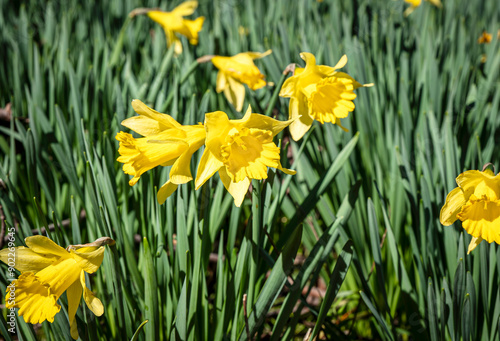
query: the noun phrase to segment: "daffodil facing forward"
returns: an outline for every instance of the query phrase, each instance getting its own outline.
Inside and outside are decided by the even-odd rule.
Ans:
[[[134,100],[131,105],[139,115],[122,121],[123,125],[145,137],[135,139],[130,133],[120,132],[115,137],[120,143],[119,151],[120,157],[116,160],[124,164],[123,171],[127,174],[134,176],[129,182],[130,187],[135,185],[143,173],[157,166],[172,166],[169,180],[158,190],[157,201],[161,204],[177,189],[178,185],[186,183],[193,179],[190,169],[190,163],[193,153],[203,145],[206,136],[205,129],[202,124],[182,126],[169,115],[160,113],[147,106],[139,100]]]
[[[237,111],[241,112],[245,96],[245,88],[243,84],[245,84],[252,90],[256,90],[262,88],[267,84],[264,76],[253,62],[253,60],[265,57],[273,51],[269,50],[263,53],[251,52],[240,53],[231,57],[219,56],[214,56],[211,60],[214,65],[218,70],[216,89],[218,93],[223,92],[229,102],[235,107]]]
[[[240,206],[249,187],[251,179],[267,179],[267,167],[279,169],[288,174],[295,174],[295,172],[281,167],[280,159],[280,150],[273,141],[274,137],[293,121],[279,121],[266,116],[252,113],[250,106],[244,117],[238,120],[229,120],[226,114],[220,111],[209,113],[205,115],[205,126],[207,133],[206,146],[198,167],[196,182],[196,189],[200,188],[204,183],[218,171],[220,177],[225,187],[233,197],[236,206]]]
[[[488,243],[495,242],[500,245],[500,175],[495,175],[489,168],[482,171],[470,170],[459,175],[456,179],[458,187],[452,190],[447,196],[446,201],[440,212],[440,221],[443,225],[448,226],[454,223],[457,219],[461,221],[464,229],[473,237],[468,249],[469,254],[482,240],[486,240]]]
[[[66,290],[68,302],[68,316],[71,329],[71,335],[73,339],[78,339],[78,331],[75,317],[82,295],[89,309],[97,316],[102,316],[104,308],[100,300],[86,287],[85,272],[90,274],[96,272],[102,263],[104,255],[104,245],[115,243],[111,238],[105,237],[99,239],[92,243],[87,244],[70,246],[67,250],[59,246],[45,236],[34,236],[24,239],[27,246],[16,247],[14,252],[7,249],[0,250],[0,260],[7,264],[13,253],[15,257],[15,268],[22,273],[7,289],[6,304],[7,309],[19,308],[18,314],[28,323],[36,324],[47,320],[52,323],[55,315],[60,311],[61,307],[56,301]]]
[[[168,47],[174,44],[174,48],[177,55],[182,53],[182,44],[177,35],[180,34],[188,38],[189,42],[193,45],[198,44],[198,35],[202,28],[204,20],[204,17],[199,17],[194,20],[188,20],[183,18],[184,16],[188,16],[194,13],[198,5],[198,1],[186,1],[178,6],[170,12],[155,10],[148,10],[146,13],[151,19],[161,25],[165,32]]]
[[[341,125],[340,119],[348,116],[349,112],[353,111],[355,107],[353,101],[356,97],[354,90],[360,87],[367,87],[374,84],[368,84],[362,85],[345,73],[336,71],[345,66],[348,58],[344,55],[337,64],[336,66],[332,67],[321,65],[316,65],[316,61],[315,56],[310,53],[304,52],[300,56],[306,63],[305,68],[295,68],[294,75],[286,80],[280,91],[280,97],[290,97],[289,112],[289,117],[294,120],[289,129],[293,139],[297,142],[310,129],[314,120],[319,121],[321,123],[330,122],[338,125],[345,130]]]

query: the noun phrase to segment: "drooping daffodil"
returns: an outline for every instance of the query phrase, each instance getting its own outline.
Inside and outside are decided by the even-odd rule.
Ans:
[[[242,119],[230,120],[225,112],[219,111],[206,114],[205,119],[206,136],[205,149],[198,166],[195,184],[197,190],[217,171],[225,187],[233,197],[236,206],[240,206],[249,188],[251,179],[267,179],[267,167],[276,168],[290,175],[296,172],[283,168],[280,161],[280,150],[273,141],[274,137],[293,121],[279,121],[266,116],[252,113],[250,106]]]
[[[473,237],[468,248],[468,254],[484,239],[489,243],[494,242],[500,245],[500,174],[495,175],[489,168],[482,171],[474,170],[466,171],[458,176],[456,180],[458,186],[447,195],[445,204],[443,206],[440,213],[440,223],[446,226],[452,225],[458,218],[462,223],[462,227]]]
[[[52,323],[56,314],[60,311],[61,307],[57,302],[61,295],[66,291],[68,302],[68,315],[72,339],[79,339],[78,331],[75,317],[82,295],[89,309],[97,316],[101,316],[104,312],[103,304],[86,286],[85,273],[95,273],[101,265],[104,255],[104,245],[113,245],[114,241],[108,237],[100,238],[93,243],[69,246],[67,250],[59,246],[47,237],[41,236],[32,236],[25,239],[26,246],[15,247],[13,252],[8,248],[0,250],[0,260],[7,264],[14,253],[15,268],[22,273],[7,289],[5,300],[7,309],[19,308],[18,314],[23,317],[26,322],[34,324],[41,323],[46,320]]]
[[[353,101],[356,97],[354,90],[360,87],[367,87],[374,84],[360,84],[347,74],[336,70],[345,66],[347,62],[347,57],[345,54],[334,67],[320,65],[316,65],[316,59],[314,55],[310,53],[304,52],[299,55],[306,63],[305,68],[295,68],[294,75],[286,80],[281,89],[279,95],[282,97],[290,98],[289,109],[289,118],[294,120],[289,129],[293,140],[298,141],[310,129],[314,120],[319,121],[321,123],[330,122],[338,125],[345,130],[341,125],[340,119],[348,116],[349,112],[353,111],[355,107]]]
[[[185,19],[182,17],[192,15],[198,6],[198,1],[186,1],[178,6],[170,12],[158,10],[149,10],[145,12],[151,19],[161,25],[165,32],[168,48],[174,43],[174,50],[177,55],[182,54],[182,44],[177,34],[183,35],[188,38],[190,44],[195,45],[198,43],[198,35],[202,28],[204,20],[204,17],[199,17],[194,20]]]
[[[240,53],[230,57],[222,56],[215,56],[211,58],[212,63],[219,71],[217,76],[216,89],[218,93],[223,92],[228,101],[234,106],[237,111],[241,112],[243,106],[245,95],[244,83],[252,90],[260,89],[266,85],[265,77],[260,71],[254,63],[253,60],[265,57],[273,51],[269,50],[263,53],[255,52],[248,52]]]
[[[160,113],[149,107],[139,100],[132,100],[132,106],[139,115],[124,120],[121,124],[145,137],[135,139],[131,134],[123,132],[117,133],[116,138],[120,143],[118,161],[124,164],[123,171],[127,174],[134,176],[129,182],[130,187],[135,185],[143,173],[158,166],[172,166],[168,180],[159,190],[157,194],[157,200],[161,204],[177,189],[178,185],[186,183],[193,179],[190,168],[190,163],[193,153],[201,147],[205,140],[206,132],[202,124],[194,125],[181,125],[169,115]]]

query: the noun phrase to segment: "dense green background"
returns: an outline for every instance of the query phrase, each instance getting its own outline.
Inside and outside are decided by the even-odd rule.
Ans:
[[[487,161],[499,166],[500,49],[496,35],[500,10],[497,1],[444,0],[441,10],[425,2],[406,19],[402,14],[408,6],[402,1],[223,0],[202,1],[193,17],[206,16],[198,47],[189,45],[183,38],[184,53],[177,58],[167,49],[162,28],[143,15],[132,19],[120,34],[129,12],[136,7],[174,8],[179,1],[0,1],[0,108],[12,103],[12,121],[0,121],[0,197],[2,228],[17,226],[16,243],[21,246],[24,238],[50,226],[50,237],[63,246],[110,236],[116,240],[116,246],[107,248],[103,266],[90,279],[93,290],[106,306],[104,316],[97,318],[82,304],[77,316],[81,339],[131,339],[143,320],[150,320],[136,336],[140,340],[246,340],[247,327],[256,340],[302,339],[309,328],[323,339],[497,340],[500,326],[499,249],[484,242],[470,255],[465,254],[470,238],[458,224],[444,228],[439,222],[439,211],[458,174],[467,169],[480,169]],[[333,65],[346,53],[349,60],[344,70],[361,83],[376,83],[373,88],[357,89],[356,110],[342,123],[350,130],[349,134],[331,124],[318,125],[298,143],[291,143],[286,130],[282,135],[283,163],[297,170],[295,177],[271,171],[269,181],[253,182],[254,190],[239,209],[216,177],[196,192],[193,183],[185,184],[161,207],[155,201],[156,188],[168,178],[168,168],[149,171],[132,189],[117,160],[118,143],[114,138],[122,120],[135,114],[129,102],[136,98],[188,125],[203,121],[205,112],[223,110],[236,119],[241,117],[215,89],[216,69],[209,63],[192,68],[195,58],[209,54],[227,55],[269,49],[274,53],[256,62],[269,81],[279,84],[282,70],[290,63],[303,64],[298,55],[304,50],[315,54],[320,64]],[[63,307],[53,324],[27,325],[18,318],[18,339],[70,339],[64,296]],[[271,87],[246,93],[254,112],[265,113],[275,88]],[[272,114],[281,119],[287,118],[288,99],[279,99]],[[479,45],[476,40],[484,30],[494,34],[491,44]],[[5,267],[0,272],[0,292],[8,285]],[[248,324],[243,314],[243,294],[247,295]],[[0,330],[5,339],[11,339],[1,318]],[[194,155],[193,173],[201,151]]]

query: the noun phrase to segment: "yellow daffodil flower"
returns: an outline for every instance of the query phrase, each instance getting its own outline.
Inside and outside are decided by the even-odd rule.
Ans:
[[[290,124],[292,120],[282,122],[263,115],[251,113],[251,108],[249,107],[244,117],[238,120],[229,120],[225,112],[218,111],[205,114],[205,126],[207,133],[206,146],[198,167],[196,182],[196,189],[200,188],[204,183],[218,171],[221,179],[225,187],[233,197],[236,206],[240,206],[249,187],[251,179],[267,179],[267,167],[279,169],[288,174],[295,174],[295,172],[281,167],[280,159],[280,150],[273,141],[273,137]]]
[[[477,42],[480,44],[490,43],[492,40],[492,34],[489,33],[485,31],[483,31],[483,32],[479,38],[478,38]],[[500,31],[499,32],[500,34]]]
[[[130,133],[120,132],[115,137],[120,143],[118,161],[124,164],[123,171],[127,174],[134,176],[129,182],[130,187],[135,185],[143,173],[157,166],[172,166],[169,179],[159,190],[157,194],[157,200],[161,204],[177,189],[178,185],[186,183],[193,179],[190,169],[190,163],[193,153],[203,145],[206,136],[205,129],[202,124],[184,126],[180,124],[167,114],[162,114],[147,106],[139,100],[134,100],[131,105],[139,115],[122,121],[122,125],[145,137],[135,139]]]
[[[407,3],[410,4],[410,7],[405,10],[404,15],[407,16],[412,13],[415,9],[421,5],[422,1],[423,0],[403,0]],[[426,0],[433,4],[435,6],[439,8],[443,7],[442,6],[441,0]]]
[[[315,56],[310,53],[304,52],[300,54],[302,59],[306,62],[305,68],[295,68],[294,75],[285,81],[280,91],[280,97],[290,97],[289,112],[289,117],[294,120],[289,129],[292,137],[296,142],[302,138],[305,133],[309,130],[314,120],[321,122],[319,123],[330,122],[339,125],[342,129],[346,130],[340,123],[340,119],[348,116],[348,113],[353,111],[355,107],[352,101],[357,97],[353,91],[358,88],[371,86],[374,84],[360,84],[347,74],[337,71],[337,69],[344,67],[347,62],[346,54],[342,57],[336,66],[332,67],[321,65],[316,65],[316,61]]]
[[[262,88],[267,84],[263,76],[252,60],[265,57],[273,51],[269,50],[263,53],[253,52],[240,53],[231,57],[215,56],[211,59],[213,64],[219,71],[217,77],[216,90],[218,93],[223,92],[228,101],[235,107],[237,111],[242,111],[245,94],[245,88],[243,84],[246,84],[252,90],[256,90]]]
[[[161,25],[164,29],[167,41],[167,46],[169,47],[174,43],[175,54],[182,54],[182,45],[176,33],[186,36],[192,45],[196,45],[198,42],[198,34],[201,30],[204,21],[204,17],[200,17],[194,20],[188,20],[183,18],[184,16],[188,16],[194,13],[198,5],[198,1],[186,1],[178,6],[170,12],[166,12],[157,10],[151,10],[147,12],[147,15],[154,21]]]
[[[487,169],[483,171],[469,170],[459,175],[456,179],[458,187],[452,190],[447,196],[446,201],[440,212],[440,221],[443,225],[448,226],[452,224],[458,219],[462,222],[463,228],[473,237],[468,249],[469,254],[484,238],[488,243],[495,242],[500,245],[500,175],[495,175],[491,170]]]
[[[85,272],[90,273],[96,272],[102,263],[104,254],[104,245],[108,244],[113,245],[114,241],[110,238],[106,237],[101,238],[92,243],[87,244],[70,246],[67,250],[59,246],[45,236],[33,236],[25,239],[26,246],[15,247],[14,253],[8,249],[0,249],[0,261],[7,263],[12,254],[15,253],[15,268],[22,273],[7,289],[6,304],[7,309],[19,308],[19,316],[23,316],[25,321],[32,324],[41,323],[46,320],[52,323],[55,315],[60,311],[61,307],[56,301],[66,290],[68,302],[68,314],[72,339],[78,339],[78,331],[75,317],[82,295],[89,309],[97,316],[102,316],[104,308],[100,300],[85,285]]]

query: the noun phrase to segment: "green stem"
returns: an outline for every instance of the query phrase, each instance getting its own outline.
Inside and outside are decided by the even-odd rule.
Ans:
[[[261,243],[262,215],[262,198],[260,184],[258,180],[252,180],[252,232],[251,230],[252,238],[252,258],[250,266],[250,277],[249,281],[247,305],[251,310],[255,302],[256,294],[259,291],[256,285],[258,277],[259,257],[259,248]]]
[[[274,108],[279,96],[279,93],[284,82],[286,78],[287,74],[282,74],[282,75],[279,81],[271,98],[267,106],[267,109],[265,114],[266,116],[270,116],[272,112],[273,108]]]

